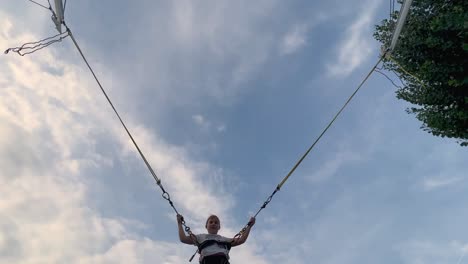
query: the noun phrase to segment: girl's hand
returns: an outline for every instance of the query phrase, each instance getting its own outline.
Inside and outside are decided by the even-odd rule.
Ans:
[[[255,224],[256,220],[254,217],[251,217],[248,223],[249,226],[251,227]]]
[[[178,224],[182,224],[183,218],[183,216],[179,214],[177,214],[177,222]]]

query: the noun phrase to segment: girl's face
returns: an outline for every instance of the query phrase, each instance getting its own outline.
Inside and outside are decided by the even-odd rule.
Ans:
[[[210,216],[207,220],[206,225],[207,226],[205,226],[209,234],[217,234],[220,228],[220,222],[218,217],[216,216]]]

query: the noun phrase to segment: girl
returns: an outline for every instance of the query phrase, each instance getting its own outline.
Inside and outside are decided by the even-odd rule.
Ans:
[[[209,234],[202,234],[190,236],[186,235],[182,226],[182,221],[183,217],[181,215],[177,215],[178,228],[179,238],[182,243],[194,245],[198,245],[198,251],[200,254],[200,264],[229,264],[229,251],[231,247],[238,246],[244,243],[247,239],[249,235],[251,227],[255,224],[255,219],[252,216],[247,227],[240,237],[232,238],[227,238],[217,234],[221,227],[219,218],[215,215],[208,216],[205,226]]]

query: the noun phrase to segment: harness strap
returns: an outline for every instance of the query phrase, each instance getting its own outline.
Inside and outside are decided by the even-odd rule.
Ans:
[[[218,244],[219,246],[223,247],[229,251],[230,251],[231,247],[232,247],[231,242],[222,242],[215,240],[207,240],[203,242],[198,246],[198,252],[201,252],[205,248],[214,244]]]

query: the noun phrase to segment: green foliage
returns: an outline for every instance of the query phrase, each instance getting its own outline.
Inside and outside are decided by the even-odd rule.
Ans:
[[[396,47],[391,56],[398,64],[388,58],[384,59],[384,68],[394,72],[404,81],[405,86],[396,91],[397,98],[410,102],[414,106],[407,109],[408,113],[414,114],[422,123],[422,129],[436,136],[455,138],[463,146],[468,146],[468,10],[468,0],[413,0],[410,11]],[[377,26],[373,36],[385,46],[389,46],[399,12],[395,12],[390,19],[385,19]]]

